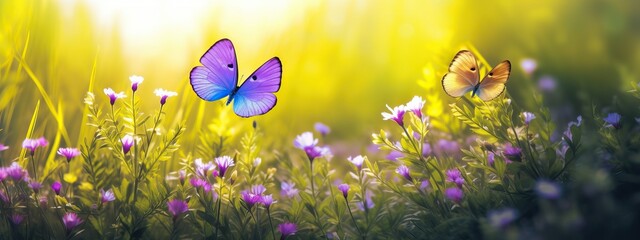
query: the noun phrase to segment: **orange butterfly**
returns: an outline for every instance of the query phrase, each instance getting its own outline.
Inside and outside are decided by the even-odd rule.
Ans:
[[[505,89],[505,84],[510,76],[511,64],[508,60],[504,60],[494,68],[480,81],[479,68],[475,57],[469,50],[460,50],[453,59],[449,67],[449,72],[445,74],[442,80],[443,90],[449,95],[453,97],[460,97],[471,91],[472,97],[476,95],[484,101],[489,101],[494,99],[500,95]]]

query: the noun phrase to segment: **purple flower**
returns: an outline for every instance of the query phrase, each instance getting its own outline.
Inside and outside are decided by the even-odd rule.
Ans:
[[[489,151],[487,154],[487,161],[490,166],[492,166],[494,164],[495,160],[495,156],[494,152]]]
[[[338,185],[338,189],[342,192],[345,199],[348,197],[348,192],[350,188],[351,187],[347,184],[343,183],[343,184]]]
[[[75,213],[71,212],[67,213],[62,217],[63,224],[67,230],[68,231],[69,231],[81,224],[83,222],[81,218]]]
[[[522,112],[521,115],[521,117],[526,125],[529,125],[532,120],[536,118],[534,114],[530,112]]]
[[[391,108],[388,104],[387,107],[390,111],[390,113],[384,112],[382,113],[383,119],[384,120],[391,120],[395,121],[398,125],[403,126],[404,126],[403,117],[405,113],[405,106],[403,105],[397,106],[393,108]]]
[[[330,132],[330,128],[326,125],[322,123],[318,122],[314,124],[314,129],[318,132],[323,136],[325,136]]]
[[[139,84],[143,82],[144,78],[141,76],[133,75],[129,77],[129,79],[131,82],[131,88],[133,92],[137,91],[138,87]]]
[[[188,211],[188,206],[187,202],[180,199],[174,199],[168,202],[167,201],[168,210],[172,216],[174,221],[176,220],[179,215]]]
[[[178,178],[180,182],[181,185],[185,185],[184,184],[186,177],[186,171],[183,169],[182,169],[178,171]]]
[[[439,139],[437,143],[436,148],[437,152],[439,152],[441,156],[454,156],[458,154],[460,150],[460,147],[457,141],[449,141],[445,139]]]
[[[124,93],[124,92],[117,93],[113,90],[110,88],[106,88],[105,87],[104,92],[110,99],[110,103],[112,106],[114,105],[116,100],[121,98],[125,98],[126,96]]]
[[[9,149],[9,146],[3,145],[5,144],[0,144],[0,153],[1,151],[5,151],[5,150]]]
[[[195,188],[199,188],[204,186],[209,183],[204,179],[197,177],[193,177],[191,178],[190,179],[190,184]]]
[[[289,236],[293,235],[297,232],[297,228],[296,224],[289,222],[285,222],[278,225],[278,229],[281,233],[282,235],[281,239],[284,239]]]
[[[5,168],[5,170],[8,176],[12,178],[14,181],[18,181],[23,180],[27,175],[28,177],[27,171],[20,166],[17,162],[13,162],[9,167]]]
[[[76,157],[76,156],[80,155],[81,152],[76,148],[59,148],[59,151],[58,149],[57,154],[66,158],[68,163],[69,162],[70,162],[72,158]]]
[[[0,167],[0,182],[3,181],[9,176],[7,172],[5,167]]]
[[[273,200],[272,194],[267,195],[261,196],[260,203],[262,203],[268,210],[272,204],[276,202],[278,202]]]
[[[262,195],[266,190],[266,188],[261,184],[257,184],[259,185],[255,185],[251,186],[250,192],[257,195]]]
[[[157,89],[154,92],[156,96],[161,97],[160,103],[163,105],[165,104],[168,97],[176,96],[178,95],[176,92],[165,90],[161,88]]]
[[[446,175],[447,177],[446,181],[450,182],[455,183],[458,188],[461,188],[465,181],[461,173],[458,169],[451,169],[446,171]]]
[[[573,126],[580,127],[581,125],[582,120],[582,116],[581,115],[577,117],[577,121],[573,121],[569,123],[567,128],[563,134],[564,135],[563,138],[567,138],[569,141],[573,141],[572,137],[571,128]],[[565,139],[564,139],[565,141],[567,140]]]
[[[558,199],[561,195],[562,191],[560,186],[556,183],[546,180],[538,180],[534,188],[537,194],[541,197],[547,199]]]
[[[459,188],[455,187],[451,188],[446,189],[444,194],[446,198],[456,203],[460,203],[460,202],[464,196],[464,195],[463,191]]]
[[[350,161],[353,165],[357,167],[358,170],[361,170],[365,157],[361,156],[363,155],[359,155],[355,157],[348,157],[348,161]]]
[[[412,100],[408,103],[405,106],[405,111],[410,111],[420,119],[422,119],[422,109],[425,103],[425,102],[422,98],[418,96],[414,96]]]
[[[55,181],[55,182],[51,184],[51,185],[52,190],[57,194],[55,195],[60,195],[60,193],[62,186],[61,182],[57,181]]]
[[[614,129],[619,129],[621,126],[620,122],[621,118],[621,115],[617,113],[613,112],[615,113],[609,113],[608,116],[603,119],[605,121],[606,125],[606,126],[610,126],[616,128]]]
[[[503,151],[503,155],[508,159],[512,161],[521,161],[522,159],[522,151],[519,147],[515,147],[510,144],[506,144]]]
[[[304,132],[296,137],[294,144],[295,147],[304,150],[308,158],[312,162],[316,158],[326,156],[330,156],[332,151],[327,147],[322,147],[316,146],[319,140],[314,138],[312,132]]]
[[[422,182],[421,180],[420,188],[419,186],[420,190],[424,190],[423,191],[428,189],[430,187],[430,183],[429,180],[423,180]]]
[[[215,158],[215,162],[217,165],[219,169],[220,175],[220,177],[224,177],[226,171],[229,167],[234,166],[234,159],[228,156],[221,156],[223,157],[219,157]]]
[[[126,154],[130,151],[131,148],[134,144],[135,139],[134,138],[132,135],[126,134],[121,140],[122,145],[123,153]]]
[[[404,156],[405,155],[401,152],[399,151],[393,150],[386,156],[386,160],[387,159],[391,161],[397,161],[397,159]]]
[[[550,76],[542,76],[538,81],[538,88],[543,92],[551,92],[555,90],[556,88],[556,82],[554,78]]]
[[[204,164],[201,158],[199,158],[194,160],[195,170],[196,175],[200,177],[201,178],[206,178],[209,171],[214,170],[215,168],[214,162],[210,161]]]
[[[242,200],[246,203],[248,208],[252,208],[255,204],[260,202],[261,200],[261,196],[257,194],[255,194],[249,191],[245,190],[246,191],[242,191],[241,194]]]
[[[18,225],[24,220],[25,216],[21,214],[17,213],[13,213],[10,218],[11,223],[14,225]]]
[[[405,165],[401,165],[396,169],[396,173],[400,174],[402,176],[407,180],[410,182],[412,182],[412,177],[410,175],[409,168]]]
[[[327,147],[320,147],[316,146],[314,147],[309,147],[304,149],[306,154],[310,161],[312,161],[316,158],[323,157],[327,157],[331,155],[331,150]]]
[[[30,188],[36,193],[38,193],[42,186],[42,184],[41,183],[37,181],[32,179],[33,180],[30,180],[28,184],[29,188]]]
[[[299,191],[299,190],[295,188],[295,183],[291,182],[282,182],[281,185],[281,195],[286,196],[290,198],[295,196],[298,195]]]
[[[526,75],[530,75],[535,71],[537,67],[537,63],[534,59],[526,58],[521,61],[521,67],[525,73]]]
[[[33,155],[35,151],[38,147],[44,147],[48,145],[48,141],[43,137],[41,137],[37,139],[25,139],[23,142],[22,147],[31,151],[29,152]]]
[[[365,194],[365,197],[364,202],[356,202],[356,205],[360,211],[365,211],[365,207],[367,209],[372,209],[375,205],[375,204],[372,200],[373,194],[371,191],[367,190]]]
[[[422,154],[425,158],[426,157],[430,155],[431,155],[432,151],[430,144],[426,143],[424,143],[423,146],[422,150]]]
[[[490,225],[497,229],[503,229],[516,219],[518,215],[516,210],[511,208],[504,208],[506,209],[495,210],[489,211],[487,217],[489,221]]]
[[[101,197],[101,201],[103,204],[105,203],[114,201],[116,198],[114,193],[112,189],[110,189],[106,191],[103,189],[101,189],[100,192]]]

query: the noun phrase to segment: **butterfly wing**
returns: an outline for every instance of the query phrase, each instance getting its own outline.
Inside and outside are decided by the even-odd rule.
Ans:
[[[511,66],[510,61],[506,60],[500,63],[487,74],[480,83],[480,84],[476,92],[477,96],[484,101],[489,101],[494,99],[500,95],[505,89],[505,84],[510,76]]]
[[[268,60],[246,79],[239,88],[234,97],[234,102],[233,107],[236,114],[242,117],[248,117],[265,114],[273,108],[276,104],[277,100],[274,94],[276,92],[280,89],[282,73],[282,65],[280,59],[275,57]]]
[[[453,59],[449,67],[449,72],[445,74],[442,80],[443,90],[449,95],[453,97],[461,97],[466,93],[473,90],[479,81],[479,71],[477,62],[475,56],[470,51],[464,50],[460,50]]]
[[[200,62],[205,66],[198,66],[193,68],[190,74],[190,82],[195,93],[201,98],[208,101],[214,101],[222,98],[230,94],[236,88],[238,79],[237,61],[234,47],[231,41],[227,39],[220,39],[201,57]]]

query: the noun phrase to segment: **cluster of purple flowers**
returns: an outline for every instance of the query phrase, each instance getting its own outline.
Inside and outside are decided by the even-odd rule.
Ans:
[[[383,120],[392,120],[398,124],[399,126],[404,127],[404,116],[406,112],[411,112],[415,115],[420,119],[425,120],[425,118],[423,118],[422,109],[424,106],[425,102],[422,98],[418,96],[414,96],[412,100],[406,104],[397,106],[393,108],[387,105],[390,112],[382,112]]]
[[[259,203],[263,205],[268,209],[269,209],[271,205],[275,202],[271,194],[267,195],[264,194],[266,190],[266,189],[263,185],[259,184],[260,185],[253,185],[249,190],[245,190],[241,192],[241,196],[243,201],[247,204],[248,208],[252,208],[255,204]]]
[[[464,178],[462,176],[461,172],[457,169],[454,168],[446,171],[446,181],[454,183],[457,186],[449,188],[445,189],[445,190],[444,194],[446,198],[456,203],[460,203],[464,196],[464,191],[463,193],[462,187],[465,182]]]

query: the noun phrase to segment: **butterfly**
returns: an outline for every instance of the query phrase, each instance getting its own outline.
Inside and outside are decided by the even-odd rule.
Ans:
[[[232,43],[229,39],[221,39],[212,45],[199,60],[203,66],[197,66],[192,69],[190,73],[190,83],[195,93],[204,100],[209,101],[215,101],[228,96],[226,103],[227,106],[233,101],[233,109],[236,115],[245,118],[264,114],[268,112],[276,105],[277,99],[274,93],[280,90],[282,74],[282,63],[278,57],[274,57],[268,60],[256,70],[238,87],[238,66],[236,56],[235,49]]]
[[[477,61],[474,55],[469,50],[460,50],[455,56],[449,66],[449,72],[443,76],[442,83],[444,91],[449,95],[453,97],[460,97],[469,92],[472,92],[472,97],[476,95],[484,101],[489,101],[494,99],[500,95],[505,89],[505,84],[510,76],[511,64],[508,60],[501,61],[496,67],[489,71],[485,77],[480,81],[479,69]]]

